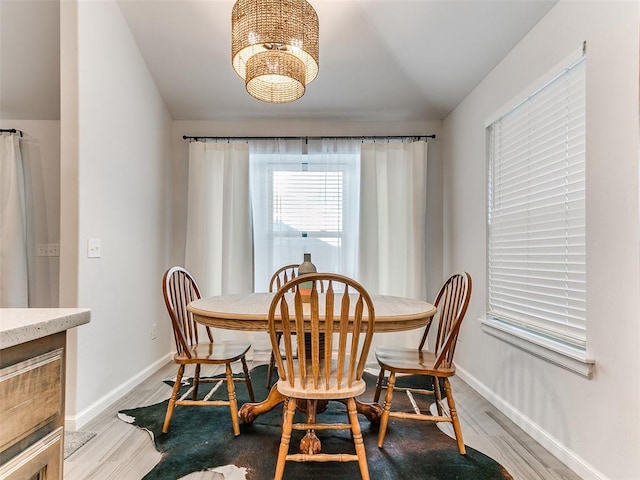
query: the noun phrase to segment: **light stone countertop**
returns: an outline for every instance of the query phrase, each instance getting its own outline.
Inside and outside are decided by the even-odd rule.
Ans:
[[[90,322],[90,310],[86,308],[6,308],[0,310],[0,349],[6,348],[67,330]]]

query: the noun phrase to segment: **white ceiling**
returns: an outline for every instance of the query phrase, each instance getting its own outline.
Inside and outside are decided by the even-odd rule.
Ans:
[[[245,92],[243,82],[232,69],[230,58],[230,16],[234,0],[117,0],[173,120],[217,120],[257,118],[390,121],[399,120],[435,120],[444,118],[491,70],[546,13],[558,0],[310,0],[320,18],[320,72],[301,99],[290,104],[274,105],[255,100]],[[38,57],[59,61],[59,52],[53,51],[57,45],[50,37],[59,34],[59,17],[51,7],[51,0],[0,0],[1,44],[1,106],[4,118],[26,118],[5,116],[9,98],[14,98],[12,109],[29,111],[30,118],[47,118],[53,114],[50,103],[37,94],[32,101],[24,93],[27,78],[29,90],[43,93],[59,87],[59,82],[43,73],[33,74]],[[30,44],[34,58],[14,52],[12,45]],[[48,63],[53,78],[60,72]],[[9,15],[20,19],[21,24],[8,20]],[[28,4],[39,6],[25,14]],[[32,117],[40,107],[43,117]],[[53,25],[42,26],[48,17]]]

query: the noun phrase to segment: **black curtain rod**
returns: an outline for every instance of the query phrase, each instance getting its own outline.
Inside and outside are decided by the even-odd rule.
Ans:
[[[0,133],[19,133],[20,137],[23,137],[23,133],[21,130],[13,129],[0,129]]]
[[[255,140],[275,139],[292,140],[302,140],[306,141],[311,140],[334,139],[384,139],[405,139],[409,138],[418,140],[424,138],[436,138],[436,134],[430,134],[426,135],[414,135],[392,136],[275,136],[253,137],[246,137],[224,136],[217,137],[207,136],[193,136],[183,135],[183,140]]]

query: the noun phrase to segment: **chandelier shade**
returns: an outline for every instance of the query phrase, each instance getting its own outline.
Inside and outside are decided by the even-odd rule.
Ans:
[[[232,11],[232,64],[235,71],[244,81],[248,93],[259,100],[272,103],[284,103],[296,100],[305,94],[306,85],[317,77],[319,66],[319,24],[317,14],[311,5],[305,0],[237,0]]]

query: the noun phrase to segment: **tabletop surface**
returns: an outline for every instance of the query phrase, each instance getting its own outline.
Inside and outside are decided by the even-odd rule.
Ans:
[[[249,293],[241,294],[207,297],[191,302],[188,307],[199,323],[215,327],[238,330],[261,331],[266,330],[269,309],[274,293]],[[432,304],[419,300],[401,297],[378,295],[371,295],[374,306],[376,321],[376,331],[397,331],[408,330],[421,327],[427,324],[436,312],[436,308]]]

